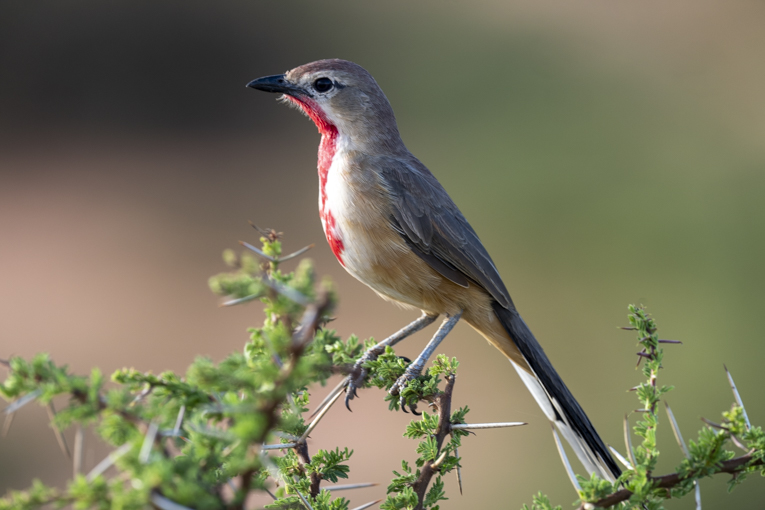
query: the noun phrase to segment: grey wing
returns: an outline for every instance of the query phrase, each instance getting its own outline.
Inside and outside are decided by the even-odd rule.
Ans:
[[[382,171],[394,203],[391,220],[391,224],[401,235],[414,252],[444,277],[466,288],[472,281],[487,290],[503,308],[513,308],[513,304],[493,262],[475,232],[438,181],[422,163],[412,157],[409,161],[390,158],[382,158],[374,163]]]

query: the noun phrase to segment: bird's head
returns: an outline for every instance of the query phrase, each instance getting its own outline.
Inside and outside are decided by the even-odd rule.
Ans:
[[[388,151],[401,142],[399,136],[393,111],[386,97],[372,76],[360,66],[352,62],[338,59],[329,59],[309,63],[295,68],[284,74],[263,77],[248,83],[247,87],[268,92],[283,94],[282,98],[299,107],[313,120],[322,134],[338,132],[351,138],[357,143],[368,145],[383,144]]]

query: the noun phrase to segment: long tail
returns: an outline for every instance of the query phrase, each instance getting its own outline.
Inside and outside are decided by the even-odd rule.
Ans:
[[[597,473],[600,477],[612,481],[620,475],[621,471],[608,451],[589,419],[555,370],[537,341],[517,311],[513,309],[508,310],[495,302],[493,306],[495,313],[528,366],[522,366],[511,358],[511,362],[541,408],[548,418],[558,429],[571,446],[587,471]]]

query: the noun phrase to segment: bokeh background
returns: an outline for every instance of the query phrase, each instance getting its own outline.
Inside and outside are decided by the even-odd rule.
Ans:
[[[373,74],[391,99],[407,146],[436,174],[485,242],[522,313],[607,442],[623,451],[622,417],[637,406],[627,389],[638,382],[633,335],[615,329],[625,323],[627,303],[645,303],[657,318],[663,337],[683,340],[684,346],[669,348],[661,381],[678,387],[668,397],[687,439],[696,435],[702,416],[714,419],[733,401],[721,365],[731,368],[754,423],[765,422],[762,388],[765,233],[765,58],[765,7],[762,3],[687,0],[627,2],[530,0],[454,2],[155,1],[4,1],[0,15],[0,357],[46,352],[81,374],[98,365],[106,374],[125,365],[151,371],[182,370],[199,354],[219,360],[245,343],[247,327],[262,322],[258,305],[222,310],[207,288],[207,277],[225,269],[219,254],[242,239],[258,240],[246,220],[283,231],[286,251],[317,243],[310,253],[319,271],[335,280],[342,299],[335,326],[344,335],[384,337],[415,316],[387,304],[343,272],[325,245],[317,213],[316,130],[304,117],[243,86],[250,80],[320,58],[339,57],[359,62]],[[455,405],[471,405],[470,422],[528,420],[527,428],[482,432],[463,441],[464,497],[449,476],[445,508],[486,507],[518,508],[540,489],[565,508],[575,497],[559,460],[546,421],[507,362],[470,329],[461,325],[438,350],[461,359]],[[337,406],[315,434],[311,448],[341,446],[355,449],[350,480],[386,482],[403,459],[414,459],[413,442],[400,436],[409,416],[387,412],[379,390],[365,390],[350,414]],[[0,491],[27,487],[34,477],[60,485],[71,474],[39,407],[24,407],[0,447]],[[701,485],[705,508],[761,508],[765,487],[757,477],[727,496],[723,477]],[[664,419],[661,471],[668,471],[682,459]],[[108,451],[95,438],[86,439],[86,471]],[[384,495],[380,486],[349,495],[355,505]],[[413,357],[429,338],[424,332],[399,349]],[[668,503],[669,508],[693,508],[690,501]]]

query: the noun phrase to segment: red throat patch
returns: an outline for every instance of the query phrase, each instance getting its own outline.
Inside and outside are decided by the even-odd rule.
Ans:
[[[329,170],[336,152],[338,133],[337,129],[326,117],[324,113],[316,103],[306,98],[297,99],[291,96],[286,96],[288,100],[299,106],[314,122],[322,136],[318,152],[318,171],[320,188],[319,209],[325,235],[332,251],[340,263],[344,265],[342,257],[344,245],[337,228],[335,219],[327,204],[327,195],[326,186]]]

